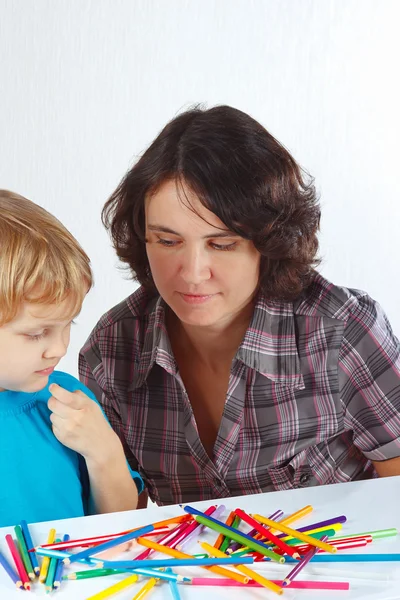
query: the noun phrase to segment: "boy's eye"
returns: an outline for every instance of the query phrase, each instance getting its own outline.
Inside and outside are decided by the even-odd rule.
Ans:
[[[34,341],[38,341],[44,337],[45,337],[46,333],[46,331],[43,332],[39,334],[27,334],[27,338],[30,340]]]

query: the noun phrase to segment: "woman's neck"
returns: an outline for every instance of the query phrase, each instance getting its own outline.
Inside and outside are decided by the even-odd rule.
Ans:
[[[218,363],[233,359],[249,325],[255,304],[251,303],[240,312],[230,319],[216,324],[212,326],[194,326],[186,324],[179,320],[175,314],[169,309],[167,313],[167,327],[173,350],[175,354],[181,354],[183,351],[193,359],[199,360],[204,364],[213,368]]]

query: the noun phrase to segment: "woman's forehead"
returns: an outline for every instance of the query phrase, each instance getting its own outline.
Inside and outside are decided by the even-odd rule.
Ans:
[[[197,196],[189,187],[184,184],[178,184],[174,181],[168,181],[161,185],[155,193],[147,197],[145,205],[146,219],[146,225],[155,225],[167,227],[178,231],[180,227],[189,227],[193,228],[200,233],[210,233],[210,229],[226,230],[226,227],[220,219],[203,205]]]

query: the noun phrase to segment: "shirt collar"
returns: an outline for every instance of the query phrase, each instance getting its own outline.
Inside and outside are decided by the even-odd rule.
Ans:
[[[293,304],[289,302],[276,302],[268,301],[261,293],[257,299],[250,324],[236,354],[236,359],[265,376],[274,382],[295,389],[304,389],[304,384],[297,347]],[[166,304],[162,298],[158,297],[149,305],[149,316],[145,333],[142,354],[135,359],[135,367],[129,390],[136,389],[144,383],[153,367],[156,363],[173,376],[177,374],[177,366],[172,351],[166,328],[165,315]]]

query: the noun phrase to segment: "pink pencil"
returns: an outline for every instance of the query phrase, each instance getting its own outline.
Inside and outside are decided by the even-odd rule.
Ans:
[[[351,548],[364,547],[369,543],[365,539],[363,540],[356,540],[343,543],[334,543],[334,540],[330,541],[331,545],[337,548],[338,551],[350,549]],[[296,546],[299,552],[303,554],[311,549],[311,546],[307,545],[301,546]],[[319,548],[318,553],[323,553],[326,551]]]
[[[17,570],[21,581],[23,585],[26,590],[30,590],[30,580],[27,573],[20,555],[12,537],[9,533],[5,537],[8,546],[11,553]]]
[[[290,588],[295,589],[322,590],[329,590],[342,591],[349,590],[350,586],[348,582],[313,581],[303,580],[296,580],[291,583]],[[246,584],[242,584],[234,580],[222,578],[206,578],[198,577],[193,579],[190,585],[209,586],[238,587],[247,588],[247,589],[252,587],[263,588],[261,584],[251,581]],[[281,580],[273,580],[274,583],[282,587],[283,581]]]

